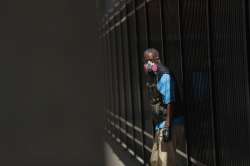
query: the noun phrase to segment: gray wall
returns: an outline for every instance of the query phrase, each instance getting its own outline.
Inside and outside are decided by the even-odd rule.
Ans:
[[[0,20],[1,24],[0,29],[0,73],[1,77],[0,86],[0,130],[1,134],[0,139],[0,165],[9,166],[64,166],[103,165],[102,154],[102,142],[100,136],[103,125],[99,125],[101,121],[103,109],[102,88],[102,66],[100,58],[95,51],[98,50],[97,39],[97,32],[95,12],[95,1],[49,0],[0,0]],[[99,75],[98,79],[95,75]]]

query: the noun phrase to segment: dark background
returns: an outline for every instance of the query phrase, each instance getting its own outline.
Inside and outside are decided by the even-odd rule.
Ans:
[[[95,1],[65,0],[0,0],[0,7],[0,95],[0,165],[23,165],[27,166],[64,165],[103,165],[102,131],[103,103],[103,85],[102,60],[98,53],[99,49],[97,34],[96,6]]]

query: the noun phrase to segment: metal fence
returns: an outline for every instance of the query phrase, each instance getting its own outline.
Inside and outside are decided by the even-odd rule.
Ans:
[[[249,37],[249,4],[247,0],[131,0],[129,1],[121,1],[114,6],[113,12],[107,14],[104,18],[100,32],[103,45],[103,54],[105,60],[106,108],[106,129],[117,141],[143,164],[147,164],[149,159],[152,145],[152,127],[148,100],[145,96],[145,90],[142,57],[144,50],[149,47],[157,48],[161,54],[161,59],[173,72],[180,87],[182,99],[185,104],[186,120],[185,126],[186,132],[184,139],[177,142],[177,149],[178,159],[188,165],[227,166],[250,166],[249,128],[250,124],[249,95],[249,69],[248,65]]]

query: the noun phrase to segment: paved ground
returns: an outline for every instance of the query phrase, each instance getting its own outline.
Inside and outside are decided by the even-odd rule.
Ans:
[[[107,136],[107,141],[105,144],[105,150],[106,166],[140,166],[141,164],[125,150],[121,147],[121,145],[114,141],[115,140]],[[177,156],[177,166],[182,166],[186,165],[186,160],[178,155]]]
[[[112,143],[112,145],[108,143],[106,143],[105,146],[106,165],[107,166],[139,166],[140,164],[131,156],[130,156],[128,152],[123,149],[122,148],[119,144],[115,145],[115,143]]]

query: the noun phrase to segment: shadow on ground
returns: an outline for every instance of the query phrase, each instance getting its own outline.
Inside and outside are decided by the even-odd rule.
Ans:
[[[122,148],[122,146],[112,138],[109,136],[107,136],[106,139],[105,149],[106,155],[105,153],[106,159],[106,166],[140,166],[141,164],[131,155],[129,153],[126,149]],[[186,165],[186,159],[177,154],[177,166],[182,166]]]
[[[109,137],[107,137],[106,140],[105,150],[106,154],[105,153],[106,159],[106,166],[139,166],[141,165],[133,156],[129,154],[127,150],[126,150],[118,143],[113,139]]]

